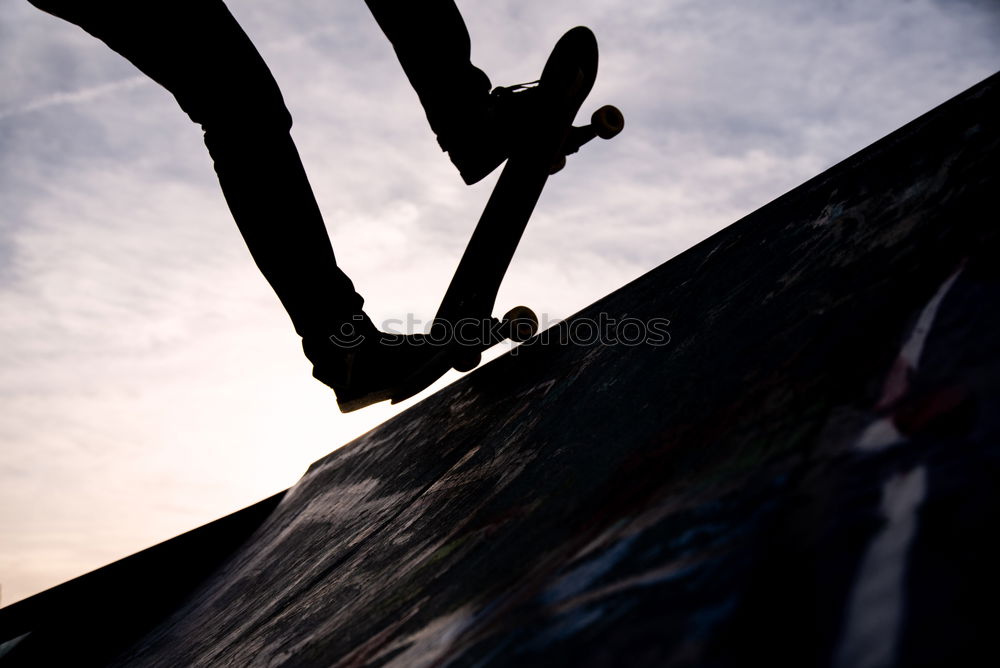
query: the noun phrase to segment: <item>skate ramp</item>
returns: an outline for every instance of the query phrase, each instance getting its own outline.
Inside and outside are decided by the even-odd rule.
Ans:
[[[989,651],[1000,551],[990,539],[1000,507],[1000,293],[996,201],[1000,188],[1000,76],[994,76],[607,297],[512,354],[500,358],[314,464],[300,482],[253,517],[258,526],[245,542],[211,560],[210,574],[176,578],[173,602],[148,589],[185,558],[198,563],[202,549],[174,549],[170,559],[104,577],[102,601],[54,590],[0,610],[1,641],[17,636],[0,665],[34,665],[59,658],[134,666],[423,666],[436,665],[639,666],[744,665],[757,659],[774,666],[969,665],[977,651]],[[668,322],[659,341],[633,341],[634,323]],[[620,341],[587,339],[585,323],[603,323]],[[140,624],[121,623],[146,605],[156,609]]]

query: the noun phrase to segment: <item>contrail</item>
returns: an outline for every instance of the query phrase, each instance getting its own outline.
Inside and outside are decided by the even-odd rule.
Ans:
[[[0,110],[0,120],[20,115],[28,114],[54,106],[66,104],[76,104],[90,101],[105,95],[134,88],[150,82],[148,78],[142,75],[137,75],[132,77],[71,92],[60,92],[47,95],[26,104],[12,108]]]

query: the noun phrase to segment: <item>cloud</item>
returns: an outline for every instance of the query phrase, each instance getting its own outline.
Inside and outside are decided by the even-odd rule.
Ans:
[[[97,98],[139,86],[150,85],[149,79],[142,75],[138,75],[121,80],[70,92],[58,92],[49,94],[16,107],[8,109],[0,109],[0,122],[13,116],[28,114],[59,105],[76,104],[93,100]]]

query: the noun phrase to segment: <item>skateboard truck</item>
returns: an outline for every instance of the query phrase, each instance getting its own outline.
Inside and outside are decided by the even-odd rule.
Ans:
[[[606,140],[613,138],[624,129],[624,117],[621,111],[612,105],[605,105],[593,112],[590,124],[585,126],[574,126],[570,128],[569,133],[558,157],[550,169],[549,175],[556,173],[566,166],[566,159],[568,155],[578,152],[583,145],[597,137]]]
[[[537,333],[539,325],[538,317],[531,308],[523,306],[516,306],[507,312],[501,319],[491,318],[489,330],[490,336],[481,343],[464,346],[457,346],[452,357],[452,368],[461,372],[470,371],[478,366],[481,360],[482,351],[504,340],[509,340],[519,343],[525,342]]]

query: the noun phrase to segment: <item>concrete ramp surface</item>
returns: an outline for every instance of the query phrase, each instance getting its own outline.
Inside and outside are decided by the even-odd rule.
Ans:
[[[515,352],[485,366],[315,464],[297,485],[255,515],[254,524],[201,573],[177,576],[184,564],[198,563],[201,548],[177,548],[126,577],[111,569],[100,587],[53,590],[0,611],[7,665],[106,664],[126,666],[690,666],[771,665],[817,666],[972,665],[978,650],[991,652],[1000,554],[992,538],[1000,505],[1000,299],[997,198],[1000,193],[1000,77],[994,76],[607,297]],[[175,599],[134,625],[126,621],[168,597],[156,581],[173,574]]]

